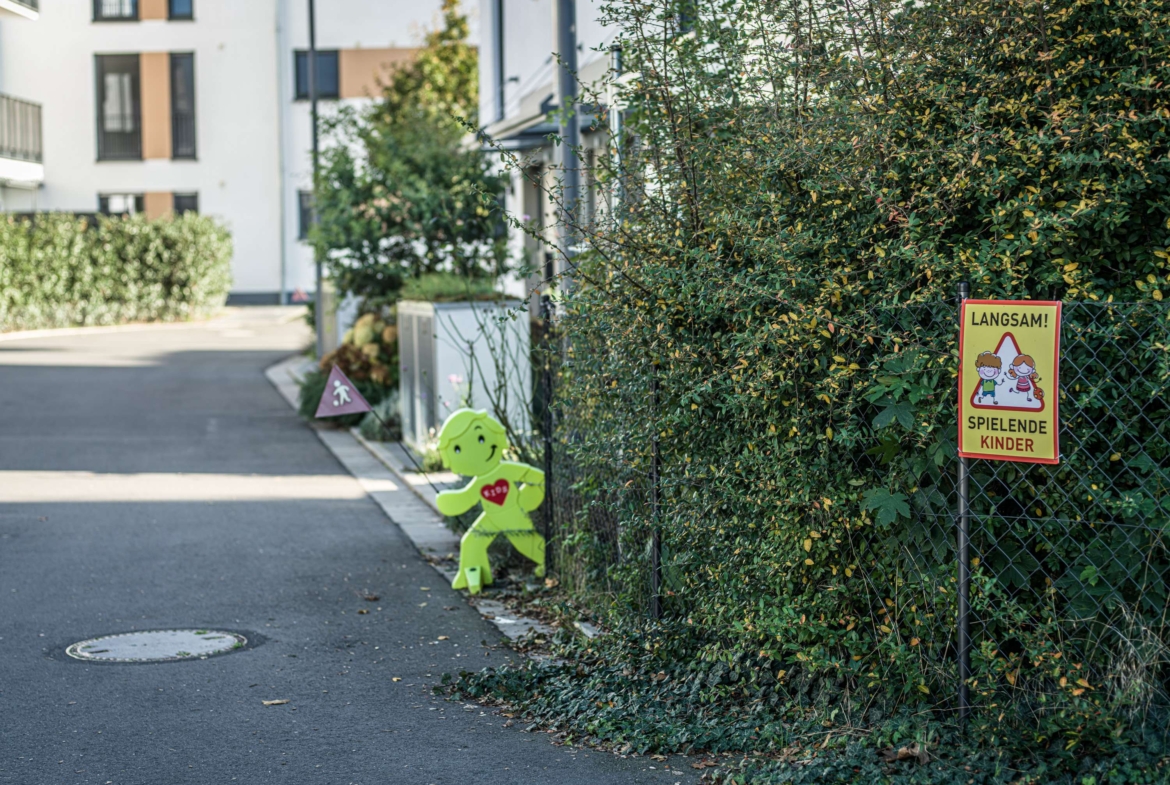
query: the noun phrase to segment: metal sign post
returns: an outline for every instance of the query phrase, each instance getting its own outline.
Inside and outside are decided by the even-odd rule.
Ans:
[[[970,662],[969,613],[970,562],[969,557],[969,476],[968,459],[960,455],[958,462],[958,526],[957,539],[958,561],[958,657],[959,683],[958,706],[960,723],[965,725],[970,713],[969,694]],[[968,282],[960,282],[958,286],[959,311],[961,319],[963,301],[969,298],[970,290]]]

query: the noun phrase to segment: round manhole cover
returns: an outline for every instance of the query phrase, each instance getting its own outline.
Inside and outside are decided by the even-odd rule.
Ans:
[[[243,648],[247,642],[245,637],[236,633],[205,629],[185,629],[181,630],[161,630],[134,632],[97,637],[73,644],[66,649],[66,655],[76,659],[90,661],[132,663],[160,662],[202,658]]]

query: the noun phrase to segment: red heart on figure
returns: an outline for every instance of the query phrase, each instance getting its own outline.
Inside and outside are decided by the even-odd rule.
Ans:
[[[491,485],[487,485],[481,488],[481,496],[485,500],[501,506],[505,503],[510,487],[508,481],[504,479],[500,479]]]

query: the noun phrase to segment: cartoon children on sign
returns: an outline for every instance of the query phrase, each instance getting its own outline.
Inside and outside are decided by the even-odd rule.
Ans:
[[[985,398],[990,397],[992,404],[998,405],[999,401],[995,398],[997,386],[1004,384],[1000,378],[1002,367],[1002,360],[994,353],[986,350],[977,356],[975,364],[981,380],[978,391],[977,403],[982,404]]]
[[[975,364],[979,380],[971,396],[971,403],[974,407],[989,409],[994,408],[1027,411],[1041,411],[1044,407],[1044,393],[1038,384],[1040,377],[1033,357],[1021,351],[1012,333],[1004,333],[994,351],[983,351],[976,356]],[[1006,386],[1006,391],[998,390],[1002,386]]]
[[[493,582],[487,548],[498,535],[504,534],[521,554],[536,562],[536,576],[544,575],[545,540],[535,529],[528,515],[540,505],[545,495],[543,472],[526,464],[502,460],[508,445],[504,427],[484,411],[463,408],[454,412],[448,417],[439,434],[439,451],[445,465],[455,473],[473,478],[465,488],[440,493],[436,500],[439,511],[448,516],[460,515],[479,503],[484,510],[461,540],[459,570],[452,584],[454,589],[467,588],[476,595],[483,586]]]
[[[1011,378],[1016,380],[1015,392],[1023,394],[1027,397],[1027,402],[1033,402],[1033,390],[1036,398],[1043,399],[1043,391],[1036,383],[1041,378],[1035,372],[1035,360],[1029,355],[1018,355],[1012,363],[1012,367],[1008,369],[1008,374]]]

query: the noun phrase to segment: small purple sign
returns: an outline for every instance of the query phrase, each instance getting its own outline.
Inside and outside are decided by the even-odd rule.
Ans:
[[[320,418],[369,412],[372,408],[353,384],[335,364],[332,369],[326,383],[326,387],[314,417]]]

